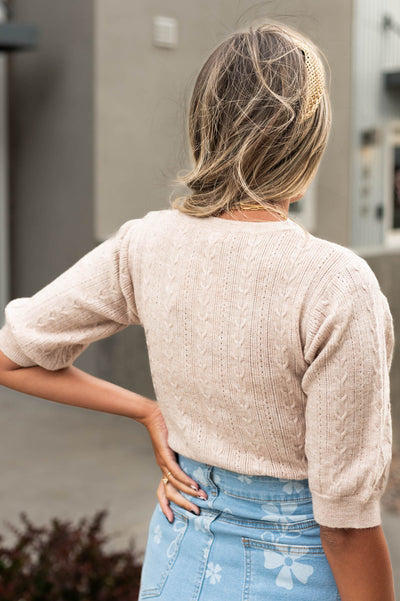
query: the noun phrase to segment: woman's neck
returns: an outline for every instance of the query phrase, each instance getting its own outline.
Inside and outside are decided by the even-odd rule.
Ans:
[[[284,219],[282,217],[270,211],[264,209],[254,210],[236,209],[229,212],[225,211],[217,216],[224,219],[246,221],[281,221]],[[277,207],[278,210],[285,214],[287,220],[288,216],[289,206],[291,201],[289,200],[279,204]]]

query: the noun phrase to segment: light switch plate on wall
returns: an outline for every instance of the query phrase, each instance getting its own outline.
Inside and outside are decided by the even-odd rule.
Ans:
[[[178,24],[177,19],[158,15],[153,18],[153,41],[155,46],[164,47],[176,47],[178,43]]]

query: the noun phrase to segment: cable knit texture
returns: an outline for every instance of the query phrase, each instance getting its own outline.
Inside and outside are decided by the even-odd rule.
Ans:
[[[350,249],[307,233],[292,220],[263,222],[232,221],[215,217],[199,218],[186,215],[175,209],[164,209],[124,223],[120,229],[30,298],[17,298],[8,303],[0,336],[0,349],[13,361],[24,367],[39,365],[51,371],[69,366],[89,344],[134,324],[144,327],[155,394],[168,426],[170,446],[176,451],[195,460],[247,475],[268,475],[285,479],[309,479],[316,522],[326,526],[362,528],[381,524],[380,500],[387,483],[392,452],[392,428],[389,373],[394,349],[394,327],[388,302],[367,262]]]

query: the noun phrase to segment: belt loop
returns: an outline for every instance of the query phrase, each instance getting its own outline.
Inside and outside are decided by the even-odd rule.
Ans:
[[[213,496],[217,496],[217,495],[220,491],[217,482],[217,478],[214,477],[214,473],[216,468],[214,466],[210,466],[209,476],[209,480],[211,489],[211,493]],[[218,480],[220,480],[219,476]]]

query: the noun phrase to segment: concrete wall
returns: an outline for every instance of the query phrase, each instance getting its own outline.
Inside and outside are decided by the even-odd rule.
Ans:
[[[90,1],[71,0],[55,3],[50,0],[18,0],[13,3],[18,21],[35,24],[39,30],[40,40],[37,50],[12,55],[10,61],[10,181],[12,244],[12,295],[30,295],[52,279],[93,246],[93,237],[93,7]]]

